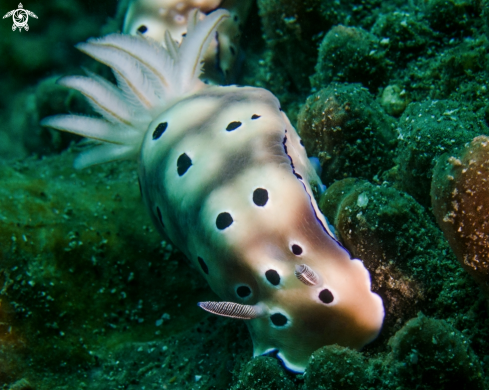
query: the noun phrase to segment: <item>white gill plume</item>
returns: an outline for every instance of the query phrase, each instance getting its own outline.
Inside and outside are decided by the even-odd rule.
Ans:
[[[198,306],[207,311],[214,314],[231,318],[248,320],[264,316],[266,313],[265,309],[260,305],[244,305],[232,302],[216,302],[209,301],[205,302],[199,302]]]
[[[41,121],[41,125],[80,135],[94,140],[95,146],[81,153],[74,162],[77,169],[100,163],[117,160],[136,158],[149,125],[153,119],[175,102],[205,87],[199,77],[202,72],[202,59],[208,45],[215,35],[215,28],[230,15],[226,10],[216,10],[202,19],[197,10],[193,10],[189,16],[188,32],[179,47],[167,32],[165,36],[166,49],[158,43],[143,37],[118,34],[112,34],[76,45],[78,49],[111,68],[117,81],[117,87],[98,75],[88,72],[88,76],[70,76],[59,79],[58,84],[80,91],[86,98],[101,118],[95,118],[77,115],[59,115],[46,118]]]
[[[299,281],[300,281],[306,285],[311,286],[317,285],[319,282],[319,277],[316,273],[315,271],[305,264],[300,264],[302,265],[296,265],[295,268],[295,275]]]

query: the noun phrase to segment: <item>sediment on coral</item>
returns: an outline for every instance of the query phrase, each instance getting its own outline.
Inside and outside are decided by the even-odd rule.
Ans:
[[[480,283],[486,294],[489,294],[489,141],[489,136],[480,136],[475,138],[468,144],[452,153],[445,154],[439,158],[435,168],[431,188],[431,196],[433,208],[437,221],[462,267]]]
[[[240,373],[235,385],[230,390],[244,390],[248,389],[263,390],[295,390],[296,387],[293,381],[293,377],[287,374],[275,358],[262,356],[253,359],[241,368]]]
[[[489,128],[482,117],[481,113],[474,113],[468,105],[461,102],[449,100],[430,100],[422,102],[414,102],[409,104],[399,121],[399,126],[398,130],[400,138],[396,152],[396,161],[398,165],[397,181],[400,188],[412,196],[425,207],[429,207],[431,202],[430,191],[434,165],[437,157],[444,153],[449,152],[469,141],[476,136],[483,134],[489,134]]]
[[[335,345],[326,346],[314,352],[310,359],[305,376],[305,389],[310,390],[316,389],[327,390],[341,389],[350,390],[355,390],[363,388],[366,385],[368,373],[368,362],[361,353],[353,350]]]
[[[332,82],[340,82],[359,83],[368,88],[371,92],[376,93],[379,87],[384,85],[386,78],[386,74],[389,70],[386,63],[384,49],[380,44],[378,38],[369,32],[361,28],[338,25],[329,30],[322,41],[318,53],[318,59],[315,68],[315,73],[311,78],[311,85],[317,89],[325,87]]]
[[[424,389],[454,388],[463,389],[484,389],[483,370],[480,361],[471,348],[467,338],[445,321],[426,317],[421,314],[409,321],[389,342],[392,351],[389,357],[394,364],[392,372],[397,376],[397,381],[405,388],[420,386]]]
[[[312,94],[308,97],[299,114],[298,123],[298,129],[309,155],[318,157],[322,170],[321,179],[325,185],[329,185],[335,181],[348,177],[354,177],[372,180],[393,166],[393,149],[397,142],[394,131],[395,121],[386,114],[370,93],[358,84],[331,83],[328,87]]]

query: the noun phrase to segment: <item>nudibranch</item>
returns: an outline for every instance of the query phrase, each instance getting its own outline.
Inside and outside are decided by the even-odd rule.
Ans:
[[[199,79],[202,58],[218,24],[230,16],[226,10],[216,10],[200,20],[197,11],[191,12],[187,35],[178,47],[167,32],[165,36],[166,48],[141,36],[113,34],[79,44],[77,48],[113,69],[119,87],[94,74],[60,78],[59,84],[81,91],[102,118],[73,115],[61,115],[45,118],[41,124],[94,139],[95,146],[76,157],[75,167],[79,168],[114,160],[137,159],[142,197],[157,228],[181,250],[223,301],[198,303],[201,308],[215,314],[245,320],[252,337],[255,355],[275,355],[289,370],[303,372],[312,352],[324,345],[336,344],[358,349],[378,336],[383,320],[384,312],[381,298],[370,290],[370,275],[361,261],[352,258],[334,237],[313,196],[313,189],[321,186],[320,180],[308,159],[300,139],[274,95],[262,88],[207,85]]]
[[[251,0],[132,0],[129,5],[125,17],[123,29],[124,33],[134,35],[140,34],[153,39],[165,45],[165,31],[169,31],[172,37],[179,43],[186,34],[190,11],[195,8],[199,9],[203,14],[207,14],[219,8],[228,10],[231,16],[225,20],[217,27],[215,35],[211,41],[204,56],[205,65],[203,79],[219,84],[227,84],[233,81],[238,71],[241,31],[251,6]]]

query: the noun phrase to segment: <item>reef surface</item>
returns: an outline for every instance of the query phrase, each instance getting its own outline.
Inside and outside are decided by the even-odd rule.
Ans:
[[[30,31],[12,31],[11,18],[0,21],[0,197],[0,389],[288,389],[443,389],[451,385],[461,389],[489,389],[489,338],[487,264],[487,156],[489,109],[489,12],[487,0],[449,0],[403,1],[257,0],[243,29],[242,49],[245,54],[238,84],[264,87],[276,94],[301,136],[310,155],[318,158],[327,190],[317,201],[345,247],[371,271],[372,289],[382,297],[387,315],[379,338],[359,352],[335,345],[321,348],[313,354],[304,375],[291,375],[272,357],[251,358],[252,344],[243,322],[212,317],[195,306],[198,301],[217,300],[205,282],[172,245],[157,234],[140,200],[135,162],[113,163],[76,172],[72,167],[78,138],[39,127],[39,119],[60,112],[93,113],[80,95],[55,84],[60,75],[81,73],[81,66],[110,78],[108,70],[77,52],[72,45],[90,37],[120,30],[127,2],[49,1],[23,4],[39,17],[29,19]],[[4,1],[1,15],[18,7],[16,2]]]

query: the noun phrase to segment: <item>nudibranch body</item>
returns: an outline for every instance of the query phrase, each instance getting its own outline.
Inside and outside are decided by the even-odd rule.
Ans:
[[[179,44],[187,32],[187,24],[190,11],[196,8],[206,14],[219,8],[228,10],[231,16],[225,20],[218,26],[214,37],[211,41],[204,56],[205,65],[203,78],[219,84],[227,84],[233,81],[238,70],[240,47],[239,43],[241,36],[242,27],[247,17],[251,4],[251,0],[131,0],[124,21],[123,32],[127,34],[136,35],[140,34],[153,39],[165,45],[164,39],[165,31],[169,31],[172,36]]]
[[[299,137],[274,95],[264,89],[233,86],[223,87],[206,85],[199,80],[201,59],[217,25],[229,14],[219,9],[200,20],[196,12],[191,14],[188,34],[179,47],[166,33],[167,49],[144,38],[114,34],[78,45],[79,49],[113,68],[119,88],[96,75],[67,77],[60,80],[61,84],[81,91],[104,118],[63,115],[47,118],[41,124],[92,138],[97,144],[77,157],[75,165],[79,167],[126,158],[137,158],[142,196],[155,224],[192,262],[223,302],[199,302],[200,307],[215,314],[246,320],[254,344],[254,355],[275,354],[292,371],[303,372],[312,351],[333,343],[358,349],[375,338],[380,331],[384,314],[382,302],[379,296],[371,292],[369,274],[360,260],[350,258],[349,253],[336,241],[314,199],[313,190],[322,186]]]

